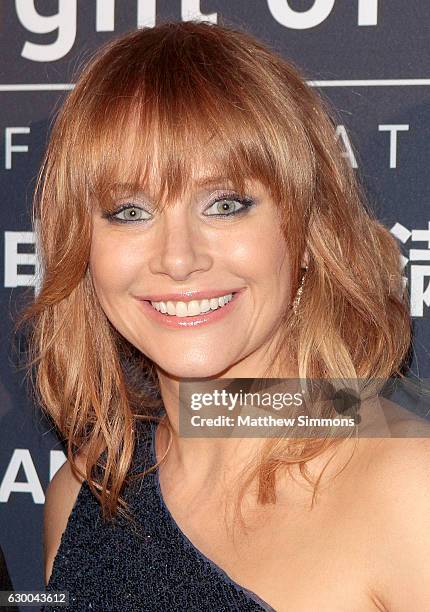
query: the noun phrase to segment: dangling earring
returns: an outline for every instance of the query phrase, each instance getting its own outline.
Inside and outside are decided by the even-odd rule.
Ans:
[[[297,315],[299,305],[305,281],[306,274],[309,267],[305,267],[305,271],[303,274],[300,285],[296,293],[296,295],[292,303],[292,309],[295,315]]]

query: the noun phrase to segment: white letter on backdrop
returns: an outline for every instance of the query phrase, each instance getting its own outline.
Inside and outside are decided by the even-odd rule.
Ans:
[[[217,23],[217,13],[203,14],[200,10],[200,0],[182,0],[181,5],[181,16],[183,21],[195,20],[208,21],[215,24]]]
[[[106,31],[114,31],[115,27],[115,0],[96,0],[96,31],[101,32]]]
[[[382,124],[378,126],[379,131],[390,131],[390,168],[397,168],[397,131],[409,131],[409,124]]]
[[[358,0],[358,26],[376,26],[378,23],[378,0]]]
[[[40,62],[46,62],[58,60],[66,55],[71,49],[75,41],[76,35],[77,9],[77,0],[58,0],[58,11],[55,15],[43,16],[38,13],[34,5],[34,0],[15,0],[17,16],[21,23],[28,31],[39,34],[45,34],[58,30],[58,34],[56,39],[53,43],[43,44],[39,44],[26,41],[23,47],[21,54],[24,58]]]
[[[5,169],[10,170],[12,167],[12,153],[17,152],[28,152],[28,145],[14,145],[12,141],[13,134],[26,134],[30,133],[30,127],[6,127],[5,132]]]
[[[335,0],[316,0],[311,8],[304,11],[296,11],[289,6],[288,0],[268,0],[268,7],[273,17],[283,26],[294,29],[308,29],[319,25],[329,16],[335,4]]]

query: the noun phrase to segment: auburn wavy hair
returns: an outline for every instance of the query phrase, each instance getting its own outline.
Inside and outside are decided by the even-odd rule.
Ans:
[[[108,209],[110,195],[118,182],[139,188],[149,183],[158,208],[179,198],[191,181],[194,163],[204,158],[219,175],[229,177],[238,193],[244,193],[246,178],[259,179],[276,204],[292,264],[293,291],[300,285],[302,255],[307,247],[310,262],[297,314],[288,308],[279,324],[283,334],[276,351],[277,364],[296,364],[301,379],[327,379],[386,378],[400,374],[411,347],[412,332],[407,293],[401,279],[400,250],[394,237],[375,217],[338,142],[333,117],[315,88],[309,87],[292,64],[247,33],[231,27],[199,22],[167,22],[152,28],[142,28],[110,41],[87,63],[63,106],[57,112],[35,190],[33,218],[42,273],[39,292],[22,313],[16,329],[25,326],[28,345],[26,364],[36,398],[67,442],[67,456],[74,472],[85,478],[102,505],[104,518],[112,518],[117,512],[129,514],[122,495],[136,443],[136,419],[155,419],[162,404],[155,365],[115,331],[97,300],[88,267],[94,203]],[[257,478],[260,504],[276,502],[275,473],[281,468],[298,464],[306,478],[306,462],[339,442],[339,438],[302,440],[270,439],[242,482],[239,501],[247,487]],[[79,470],[74,455],[85,446],[87,456],[86,473]]]

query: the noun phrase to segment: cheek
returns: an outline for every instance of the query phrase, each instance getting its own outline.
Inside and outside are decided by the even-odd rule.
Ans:
[[[255,232],[234,241],[233,247],[229,249],[229,256],[244,277],[257,280],[268,286],[276,285],[277,291],[284,291],[289,286],[290,278],[290,263],[289,254],[284,236],[279,231],[278,227],[269,224],[265,227],[257,228]]]
[[[139,266],[132,246],[113,238],[94,236],[92,242],[89,263],[90,270],[97,293],[104,294],[114,293],[122,290],[129,286]]]

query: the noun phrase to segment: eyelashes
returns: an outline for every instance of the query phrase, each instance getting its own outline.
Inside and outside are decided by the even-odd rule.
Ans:
[[[226,218],[230,219],[247,213],[255,204],[255,200],[250,197],[242,197],[237,194],[226,193],[221,194],[214,198],[207,208],[205,209],[204,216],[209,217],[222,218]],[[121,206],[113,212],[105,211],[100,215],[111,223],[126,224],[144,223],[150,220],[152,216],[146,217],[139,217],[139,214],[150,214],[141,206],[130,202]],[[227,213],[219,212],[210,214],[206,214],[208,210],[214,209],[219,211],[227,209]],[[228,206],[239,204],[240,208],[234,207],[234,210],[228,212]],[[131,215],[131,219],[126,217],[127,214]],[[125,217],[119,217],[122,213]]]
[[[150,217],[142,219],[138,217],[139,213],[146,212],[144,209],[137,205],[131,203],[123,205],[114,212],[103,212],[102,217],[107,219],[110,223],[135,223],[141,221],[146,221],[150,219]],[[132,217],[131,219],[123,218],[117,216],[123,213],[128,213],[126,212],[131,211]],[[138,212],[136,217],[136,211]]]

